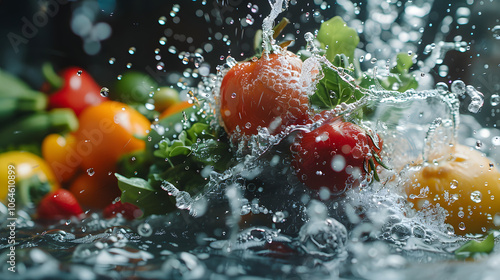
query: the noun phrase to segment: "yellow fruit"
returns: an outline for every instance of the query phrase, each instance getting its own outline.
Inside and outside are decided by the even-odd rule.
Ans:
[[[419,210],[429,204],[442,207],[447,211],[446,222],[454,227],[456,234],[462,235],[468,233],[484,233],[494,227],[493,220],[496,213],[500,213],[500,173],[492,161],[477,151],[463,145],[456,145],[454,154],[449,158],[424,166],[416,167],[410,174],[410,178],[405,187],[408,197],[408,201],[412,202],[415,209]]]

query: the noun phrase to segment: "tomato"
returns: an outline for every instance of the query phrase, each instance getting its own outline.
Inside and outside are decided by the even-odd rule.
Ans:
[[[78,130],[75,134],[77,145],[76,149],[80,157],[83,170],[100,175],[105,175],[116,171],[116,164],[122,155],[135,151],[144,150],[145,146],[145,138],[147,137],[150,127],[150,123],[147,118],[126,104],[114,101],[106,101],[96,106],[90,107],[79,116],[80,126]]]
[[[37,214],[39,219],[51,220],[69,218],[73,216],[80,217],[83,213],[82,209],[75,198],[72,193],[64,189],[60,189],[46,195],[42,200],[38,206],[37,210]]]
[[[27,205],[31,206],[38,203],[42,197],[51,191],[58,190],[60,186],[51,169],[42,158],[32,153],[21,151],[12,151],[0,154],[0,163],[1,173],[0,178],[2,185],[0,188],[0,201],[7,204],[10,202],[15,203],[16,207],[20,208]]]
[[[101,174],[95,173],[95,174],[83,172],[73,180],[69,188],[69,190],[76,198],[79,203],[84,207],[95,209],[103,209],[120,195],[120,191],[117,185],[117,181],[114,174]]]
[[[379,156],[382,145],[382,140],[377,136],[369,137],[366,131],[352,123],[343,121],[339,117],[326,122],[315,130],[303,133],[291,147],[292,153],[292,164],[295,168],[299,179],[311,189],[318,190],[323,187],[328,188],[332,195],[339,195],[346,191],[348,188],[357,186],[370,169],[375,169],[375,165],[373,155]],[[373,140],[377,141],[376,146]]]
[[[79,166],[79,162],[73,157],[75,156],[76,142],[75,136],[71,134],[66,135],[54,134],[49,134],[43,140],[41,148],[43,158],[52,169],[56,177],[59,182],[66,182],[74,176]]]
[[[283,54],[274,54],[264,55],[258,59],[240,63],[231,68],[224,77],[220,89],[220,113],[225,130],[231,135],[237,134],[250,135],[257,134],[259,127],[268,128],[271,134],[277,134],[289,125],[304,123],[308,118],[309,101],[303,85],[300,80],[302,67],[302,61],[290,51]]]
[[[446,222],[454,228],[456,234],[477,233],[483,233],[494,227],[493,219],[496,213],[500,213],[500,171],[494,167],[493,162],[477,151],[462,145],[456,145],[454,153],[450,158],[441,160],[433,164],[414,166],[410,171],[410,175],[405,187],[408,199],[416,210],[420,210],[431,205],[442,207],[447,213]]]

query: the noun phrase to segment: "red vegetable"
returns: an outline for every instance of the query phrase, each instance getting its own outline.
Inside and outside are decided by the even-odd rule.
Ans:
[[[89,73],[77,67],[70,67],[61,72],[59,77],[49,71],[44,71],[49,83],[56,88],[56,92],[51,93],[49,97],[49,108],[72,108],[76,115],[78,115],[86,108],[90,106],[99,104],[107,99],[106,97],[101,95],[101,88],[94,80]],[[47,86],[45,86],[43,91],[47,92]]]
[[[310,189],[318,190],[322,187],[328,188],[333,195],[338,195],[343,193],[350,187],[356,187],[360,182],[364,175],[374,170],[374,176],[377,180],[376,165],[374,160],[379,163],[382,141],[376,136],[369,136],[367,132],[355,124],[337,118],[326,122],[316,129],[302,134],[296,143],[292,144],[293,160],[293,165],[297,172],[299,179],[307,185]]]
[[[104,210],[103,213],[103,217],[108,219],[113,217],[117,215],[117,214],[121,214],[124,218],[128,220],[132,220],[141,216],[142,216],[142,211],[136,206],[130,203],[123,203],[119,201],[118,202],[112,203],[107,206]]]
[[[39,219],[44,219],[48,220],[61,219],[69,218],[73,216],[79,216],[84,213],[82,209],[75,198],[72,193],[64,189],[60,189],[46,195],[41,201],[38,206],[37,213]]]
[[[289,125],[304,123],[308,118],[309,100],[300,81],[302,62],[296,55],[290,52],[283,54],[274,54],[264,55],[258,59],[240,63],[230,69],[221,83],[220,112],[226,131],[231,135],[235,134],[239,129],[241,134],[248,135],[258,134],[258,127],[267,127],[272,135],[278,133],[285,127]]]

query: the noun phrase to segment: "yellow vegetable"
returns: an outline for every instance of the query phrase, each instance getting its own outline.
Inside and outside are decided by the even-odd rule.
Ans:
[[[439,206],[447,210],[446,222],[454,227],[455,233],[461,235],[468,233],[484,233],[495,226],[493,220],[496,213],[500,213],[500,173],[493,161],[489,159],[479,152],[463,145],[456,145],[454,154],[449,158],[424,166],[415,167],[411,173],[405,188],[409,201],[413,203],[413,207],[419,210],[429,205]]]
[[[44,195],[51,191],[58,189],[60,187],[51,169],[42,158],[32,153],[21,151],[12,151],[0,154],[0,180],[2,183],[0,186],[0,201],[7,205],[15,206],[16,210],[24,206],[31,206],[38,203]]]

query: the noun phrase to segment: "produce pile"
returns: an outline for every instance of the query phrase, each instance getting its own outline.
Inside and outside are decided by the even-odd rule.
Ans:
[[[247,168],[255,163],[275,170],[289,180],[280,187],[290,186],[320,201],[338,200],[348,191],[389,184],[398,186],[397,191],[407,198],[405,206],[423,214],[444,213],[452,235],[486,234],[497,226],[494,218],[500,207],[493,199],[500,196],[500,173],[494,163],[475,150],[458,144],[451,138],[449,148],[429,158],[409,158],[402,164],[391,155],[393,147],[386,144],[383,127],[373,122],[374,104],[382,91],[388,96],[416,94],[418,83],[410,71],[413,65],[412,57],[406,53],[399,53],[388,77],[379,77],[373,72],[363,71],[354,55],[359,39],[356,31],[346,25],[340,17],[335,17],[322,24],[316,36],[310,33],[306,34],[307,46],[296,54],[287,50],[288,42],[276,42],[280,31],[288,24],[285,18],[271,30],[258,33],[255,56],[241,62],[230,59],[218,69],[218,74],[182,97],[174,87],[158,85],[146,75],[138,72],[126,72],[110,89],[97,85],[89,73],[75,66],[57,74],[48,66],[43,69],[48,83],[39,92],[28,88],[24,83],[4,72],[0,72],[0,92],[4,109],[0,110],[4,138],[0,141],[2,170],[8,170],[9,165],[15,166],[17,191],[12,193],[5,187],[0,194],[5,204],[14,200],[18,205],[32,209],[33,218],[42,221],[85,217],[89,212],[100,211],[105,218],[120,216],[131,220],[166,214],[178,209],[184,209],[192,215],[203,216],[207,210],[199,205],[201,197],[218,190],[229,178],[242,177],[246,180],[243,191],[260,184],[262,188],[276,188],[276,183],[266,184],[265,172]],[[261,224],[270,225],[266,213],[247,212],[236,208],[243,214],[235,221],[243,228]],[[482,242],[468,243],[456,252],[491,252],[494,241],[491,235]],[[282,196],[286,189],[277,192]]]

